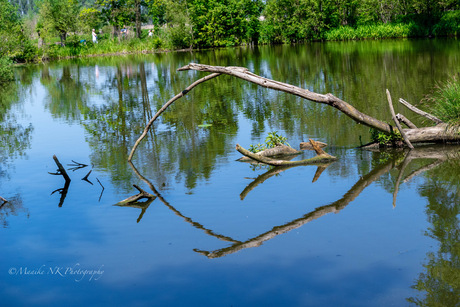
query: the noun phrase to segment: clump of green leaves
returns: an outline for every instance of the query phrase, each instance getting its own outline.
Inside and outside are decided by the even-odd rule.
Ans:
[[[279,145],[285,145],[290,146],[287,142],[287,138],[278,134],[277,131],[273,131],[275,132],[269,132],[269,133],[265,140],[265,144],[261,144],[259,143],[256,145],[250,145],[249,151],[253,152],[254,153],[262,151],[269,148],[273,148]]]
[[[397,143],[401,142],[402,141],[402,137],[400,133],[398,132],[392,132],[391,134],[387,134],[372,128],[370,130],[371,138],[372,142],[377,142],[382,146],[393,146]]]
[[[6,57],[0,57],[0,84],[6,82],[11,81],[15,78],[14,77],[12,69],[12,63],[10,59]]]
[[[429,105],[431,109],[431,113],[439,118],[445,122],[452,125],[460,125],[460,82],[458,78],[454,76],[449,80],[442,84],[437,84],[434,92],[430,95],[425,98],[425,103]]]

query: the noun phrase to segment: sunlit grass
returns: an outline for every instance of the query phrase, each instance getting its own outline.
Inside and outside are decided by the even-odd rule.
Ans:
[[[460,82],[458,77],[454,76],[449,80],[444,83],[437,84],[435,88],[434,92],[425,99],[425,103],[430,106],[431,110],[430,109],[431,113],[447,123],[454,125],[460,125]]]

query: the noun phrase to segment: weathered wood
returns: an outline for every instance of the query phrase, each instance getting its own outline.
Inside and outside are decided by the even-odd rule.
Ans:
[[[237,144],[235,149],[242,154],[256,161],[270,165],[277,166],[284,166],[303,165],[323,163],[326,163],[337,160],[337,158],[326,153],[317,155],[317,156],[312,158],[298,161],[293,161],[277,160],[266,157],[260,156],[249,151]]]
[[[8,202],[6,199],[1,196],[0,195],[0,199],[3,203],[3,204]]]
[[[277,145],[277,146],[273,148],[269,148],[256,153],[255,154],[259,156],[265,157],[286,156],[291,156],[299,154],[303,152],[293,149],[292,147],[285,145]],[[237,160],[243,162],[252,161],[254,160],[246,156],[244,156]]]
[[[242,67],[230,67],[214,66],[191,63],[178,69],[178,71],[194,70],[215,73],[225,74],[233,76],[267,88],[285,92],[291,94],[319,103],[326,104],[335,108],[342,112],[357,122],[388,134],[397,130],[387,123],[386,123],[361,112],[348,103],[330,94],[320,94],[295,86],[265,78],[257,75]],[[441,123],[434,127],[429,127],[409,129],[403,129],[411,143],[433,143],[460,142],[460,130],[458,127],[447,130],[445,125]],[[430,118],[436,122],[441,122],[440,120],[432,116]],[[431,115],[420,110],[419,110],[420,114]],[[410,110],[415,110],[415,107]],[[411,105],[407,103],[406,106]]]
[[[220,73],[213,73],[198,80],[193,83],[180,93],[175,96],[166,103],[164,104],[162,108],[161,107],[150,121],[149,121],[140,137],[137,139],[129,155],[128,160],[129,161],[131,161],[135,151],[137,147],[144,137],[147,135],[148,131],[156,119],[175,101],[184,96],[191,90],[196,86],[201,83],[207,81],[216,77],[220,75]]]
[[[390,110],[392,117],[392,118],[400,133],[404,141],[410,149],[413,149],[414,148],[404,132],[396,116],[393,106],[392,102],[391,95],[388,89],[386,89],[386,92]]]
[[[303,150],[314,150],[312,144],[311,146],[311,142],[301,142],[300,145],[300,149]],[[315,141],[317,145],[321,148],[323,148],[327,146],[327,144],[319,141]]]
[[[429,119],[437,124],[443,123],[443,121],[433,115],[419,109],[408,102],[401,98],[400,97],[399,102],[405,106],[410,110],[416,113]]]
[[[134,195],[123,200],[114,205],[119,206],[131,206],[137,202],[138,200],[146,198],[146,199],[153,200],[157,197],[145,191],[136,185],[134,183],[133,185],[139,192],[138,194]]]
[[[320,94],[292,85],[259,76],[251,72],[247,68],[241,67],[229,67],[205,65],[195,63],[191,63],[178,69],[178,71],[194,70],[215,73],[231,75],[261,86],[295,95],[312,101],[329,105],[339,110],[354,120],[359,123],[376,129],[383,132],[388,133],[392,133],[392,127],[388,124],[375,118],[361,112],[348,103],[338,98],[331,94]]]
[[[54,156],[53,154],[53,158],[57,166],[58,166],[59,174],[63,176],[66,181],[70,182],[71,180],[67,173],[65,169],[59,161],[55,154]]]
[[[418,127],[414,124],[408,119],[403,115],[399,113],[397,115],[396,113],[396,118],[397,118],[399,122],[403,123],[408,127],[412,129],[416,129]]]
[[[317,142],[311,139],[309,139],[310,142],[313,149],[317,154],[318,156],[325,155],[329,155],[324,151],[323,151],[319,145],[318,146]]]

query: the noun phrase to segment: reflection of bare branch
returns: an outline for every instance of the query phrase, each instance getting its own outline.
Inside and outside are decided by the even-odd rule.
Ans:
[[[60,188],[52,192],[51,194],[52,196],[55,192],[59,192],[60,196],[61,195],[58,207],[62,207],[63,204],[65,199],[68,192],[69,187],[70,185],[70,181],[65,181],[64,187],[62,188]]]
[[[166,201],[156,189],[152,183],[149,180],[142,176],[131,161],[128,162],[137,176],[149,186],[152,191],[162,203],[175,213],[177,215],[183,218],[187,222],[196,228],[203,230],[207,234],[222,240],[235,243],[241,243],[241,242],[233,239],[233,238],[214,233],[212,230],[206,228],[202,225],[194,221],[190,218],[185,216]]]
[[[438,160],[434,162],[422,167],[408,175],[408,176],[401,182],[406,183],[412,179],[414,177],[424,172],[434,168],[443,163],[445,161],[441,160]]]
[[[156,198],[156,196],[154,196],[146,192],[134,185],[138,190],[143,191],[138,194],[118,203],[114,205],[116,206],[125,207],[138,208],[142,210],[137,220],[137,223],[139,223],[143,216],[146,211],[150,205]],[[147,198],[147,201],[143,202],[141,202],[137,201],[144,198]]]
[[[82,177],[82,180],[87,182],[91,184],[92,185],[94,184],[92,182],[88,180],[89,175],[90,175],[92,171],[91,169],[83,179]]]
[[[396,206],[396,200],[399,189],[400,182],[405,169],[410,162],[411,151],[409,151],[406,155],[400,169],[398,177],[395,184],[395,189],[393,195],[393,208],[397,207]]]
[[[98,178],[96,176],[96,179],[100,185],[101,185],[102,189],[99,199],[100,202],[103,193],[105,189],[104,187]]]
[[[245,200],[244,199],[250,191],[251,191],[260,184],[261,184],[266,180],[273,176],[275,176],[288,169],[293,167],[295,166],[282,167],[284,166],[277,166],[279,167],[275,167],[260,175],[247,185],[245,189],[241,192],[240,197],[241,200]]]
[[[319,165],[318,166],[313,179],[312,182],[313,183],[317,181],[323,172],[331,163],[327,163],[329,164]]]
[[[311,221],[321,217],[329,213],[337,213],[345,207],[351,202],[368,186],[384,174],[391,170],[395,166],[395,161],[388,161],[387,163],[379,166],[363,177],[340,199],[329,205],[318,208],[300,218],[283,225],[274,227],[269,231],[243,242],[236,243],[228,247],[211,252],[195,249],[195,251],[204,255],[210,258],[217,258],[231,254],[243,249],[247,248],[260,246],[264,242],[273,238],[279,235],[300,227]]]
[[[240,199],[243,200],[247,195],[250,192],[259,185],[263,183],[266,180],[281,173],[282,172],[295,166],[293,165],[291,166],[279,166],[275,167],[260,175],[256,178],[249,184],[246,187],[241,193],[240,195]],[[320,165],[319,164],[316,172],[312,182],[314,182],[319,178],[321,174],[330,164],[331,163],[328,164]]]

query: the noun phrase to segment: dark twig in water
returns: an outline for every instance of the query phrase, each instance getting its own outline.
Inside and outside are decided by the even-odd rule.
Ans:
[[[66,165],[71,166],[73,167],[69,169],[73,171],[74,171],[79,169],[87,167],[88,165],[74,161],[75,160],[70,160],[74,163],[72,164],[68,164]]]
[[[91,174],[92,170],[91,169],[83,179],[82,177],[82,180],[87,182],[91,184],[92,185],[94,184],[92,182],[88,180],[88,176]]]

